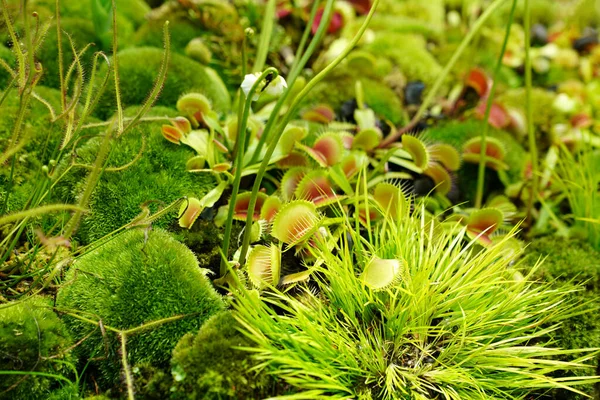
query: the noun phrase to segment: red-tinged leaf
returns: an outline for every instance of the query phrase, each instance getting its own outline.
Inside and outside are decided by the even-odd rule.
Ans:
[[[294,194],[296,198],[310,201],[316,204],[325,202],[336,198],[330,181],[325,172],[321,170],[317,170],[308,173],[304,176],[298,185]]]
[[[344,23],[342,14],[338,11],[334,11],[329,24],[327,31],[327,33],[332,34],[338,32],[342,28]],[[311,29],[312,35],[316,34],[316,33],[323,17],[324,9],[322,8],[318,10],[312,25]]]
[[[307,121],[320,123],[324,124],[328,124],[335,120],[335,112],[330,106],[326,105],[318,105],[306,111],[302,115],[302,119]]]
[[[180,141],[183,136],[183,134],[179,129],[174,126],[170,125],[162,125],[161,130],[163,135],[165,139],[175,144],[180,144]]]
[[[354,137],[352,144],[352,149],[361,149],[367,151],[373,150],[375,148],[379,145],[382,139],[383,135],[379,129],[372,128],[370,129],[364,129],[357,133]]]
[[[433,162],[423,173],[431,178],[432,178],[436,186],[435,191],[443,195],[447,195],[452,187],[452,180],[449,174],[445,168],[439,164]]]
[[[214,144],[216,149],[222,153],[228,153],[229,151],[227,147],[219,141],[215,139],[213,139],[213,144]]]
[[[510,116],[506,110],[499,104],[494,102],[491,107],[488,121],[490,125],[497,129],[502,129],[507,127],[511,124],[511,120]],[[485,118],[486,102],[482,100],[476,108],[476,116],[481,119]]]
[[[190,121],[186,118],[180,116],[175,118],[171,121],[173,125],[177,128],[184,134],[191,132],[192,128]]]
[[[402,137],[402,148],[410,154],[412,158],[414,163],[418,168],[425,170],[430,160],[428,151],[423,142],[417,138],[408,134],[404,134]]]
[[[467,224],[467,229],[476,234],[484,233],[488,236],[492,234],[502,224],[504,216],[500,210],[495,208],[485,208],[474,211],[469,217]]]
[[[296,167],[307,167],[309,164],[308,158],[304,154],[294,151],[288,155],[288,156],[281,160],[276,163],[277,167],[284,169]]]
[[[260,219],[265,220],[270,223],[274,218],[281,208],[282,206],[282,202],[280,198],[276,196],[269,196],[265,201],[261,210]]]
[[[404,194],[400,188],[390,183],[383,182],[376,185],[374,190],[373,197],[377,202],[383,211],[393,219],[397,219],[405,213],[408,205]]]
[[[342,155],[343,149],[343,145],[341,140],[339,136],[334,133],[330,134],[325,134],[318,138],[315,142],[313,146],[313,150],[322,155],[322,157],[325,161],[326,166],[332,166],[338,163]]]
[[[455,171],[459,169],[461,164],[460,155],[454,146],[446,144],[435,144],[428,147],[427,149],[432,160],[440,162],[447,170],[451,171]]]
[[[190,229],[194,223],[201,213],[204,208],[201,203],[199,199],[192,197],[193,198],[188,198],[186,202],[184,202],[180,208],[178,220],[179,226],[183,228]]]
[[[478,68],[475,68],[470,71],[466,81],[466,86],[473,88],[480,97],[484,97],[488,91],[488,78],[484,71]]]
[[[304,200],[295,200],[283,206],[274,219],[272,229],[272,236],[282,242],[292,246],[297,244],[309,238],[318,228],[318,224],[320,219],[314,204]]]
[[[234,206],[234,219],[242,221],[245,221],[248,215],[248,210],[252,193],[253,192],[244,192],[237,195],[236,200]],[[268,196],[260,191],[257,195],[256,203],[254,209],[253,220],[255,221],[260,219],[260,212]]]
[[[268,286],[275,286],[279,283],[281,267],[281,252],[279,248],[273,245],[269,247],[261,245],[257,245],[252,248],[248,256],[247,265],[247,271],[249,279],[256,288],[262,289]]]
[[[281,180],[281,184],[280,188],[282,196],[284,201],[289,201],[294,198],[294,194],[300,181],[304,178],[308,170],[304,168],[300,167],[295,167],[297,168],[292,168],[285,173]]]

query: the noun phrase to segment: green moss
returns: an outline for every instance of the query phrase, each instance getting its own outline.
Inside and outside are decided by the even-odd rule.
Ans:
[[[556,120],[553,105],[556,95],[555,93],[541,88],[533,88],[531,92],[533,122],[539,135],[550,132],[551,126]],[[510,89],[497,98],[498,103],[511,108],[516,108],[525,114],[525,105],[523,100],[526,95],[526,88]]]
[[[52,391],[45,400],[79,400],[82,398],[79,394],[79,387],[75,384],[70,384],[62,387],[62,388]]]
[[[145,14],[151,9],[141,0],[116,0],[117,14],[118,42],[121,47],[127,45],[136,27],[143,23]],[[61,18],[91,20],[93,11],[92,0],[67,1],[60,1],[60,12]],[[30,10],[36,10],[43,20],[50,18],[55,18],[56,0],[35,0],[30,2],[28,6]],[[96,31],[96,35],[102,42],[96,40],[96,45],[104,44],[103,50],[107,50],[111,49],[112,37],[111,31],[99,35]],[[70,35],[72,33],[67,30]]]
[[[182,18],[176,18],[175,20],[171,19],[169,27],[171,38],[171,46],[173,51],[183,54],[186,46],[193,39],[199,36],[202,32],[198,27],[193,25],[188,19]],[[150,46],[160,48],[164,48],[163,39],[164,20],[149,20],[138,29],[133,38],[133,43],[137,46]]]
[[[427,88],[431,87],[433,83],[441,73],[442,67],[430,52],[426,49],[426,41],[422,37],[417,35],[390,33],[386,33],[377,36],[375,40],[365,48],[380,57],[385,57],[390,58],[395,65],[403,72],[409,81],[416,80],[420,80],[424,82]]]
[[[157,229],[150,231],[146,242],[144,229],[135,229],[124,232],[106,244],[78,259],[66,276],[66,283],[59,292],[57,302],[61,309],[75,310],[96,319],[102,319],[104,325],[119,329],[133,328],[149,322],[180,315],[187,315],[182,319],[166,323],[138,334],[128,336],[127,347],[129,362],[134,366],[139,363],[147,363],[155,367],[166,366],[177,342],[185,333],[197,331],[207,318],[223,308],[223,302],[201,270],[195,257],[191,251],[164,231]],[[120,361],[118,340],[109,330],[106,337],[109,341],[107,359],[103,361],[92,361],[93,365],[99,367],[107,385],[117,385],[119,381]],[[78,347],[78,353],[87,358],[105,356],[104,340],[98,330]],[[94,330],[94,326],[70,317],[64,317],[76,339],[81,339]]]
[[[306,107],[319,104],[328,104],[336,110],[346,101],[356,97],[355,86],[356,78],[361,80],[363,89],[365,102],[379,115],[395,124],[399,123],[403,120],[402,107],[400,100],[393,90],[381,82],[371,79],[363,77],[357,77],[349,71],[339,69],[324,81],[316,85],[314,89],[310,92],[303,104]]]
[[[236,349],[232,347],[252,347],[252,342],[237,330],[239,326],[230,311],[213,316],[201,329],[197,335],[189,334],[182,338],[173,352],[172,365],[173,374],[175,379],[175,398],[188,399],[254,399],[268,397],[274,381],[265,373],[258,373],[248,370],[257,363],[249,357],[251,353]]]
[[[579,290],[572,295],[580,303],[587,303],[590,312],[569,318],[554,335],[560,347],[569,349],[586,348],[600,348],[600,322],[597,317],[600,309],[600,253],[594,250],[588,243],[578,240],[567,240],[560,238],[549,236],[533,241],[526,249],[526,256],[524,262],[525,266],[532,266],[541,258],[546,258],[535,274],[539,279],[559,285],[584,285],[585,291]],[[584,396],[577,396],[570,392],[556,391],[553,395],[553,399],[584,399]],[[583,389],[586,393],[600,395],[600,386],[594,388],[590,386]],[[587,373],[593,375],[598,373],[591,368]],[[595,362],[600,371],[600,357]]]
[[[213,187],[214,181],[210,174],[193,174],[186,171],[185,162],[196,154],[187,146],[174,144],[165,140],[161,133],[162,122],[142,123],[132,130],[114,141],[107,167],[118,167],[128,164],[137,157],[142,147],[143,137],[147,138],[145,150],[137,161],[125,169],[118,171],[105,171],[95,189],[90,200],[91,213],[85,216],[76,236],[84,243],[89,243],[128,223],[140,213],[142,204],[151,201],[150,208],[154,213],[160,205],[166,205],[183,196],[191,196],[200,197]],[[68,203],[74,203],[84,187],[88,170],[83,168],[74,168],[56,188],[57,200]],[[102,140],[97,136],[77,150],[77,163],[92,165]],[[173,117],[179,114],[175,111],[162,107],[155,107],[148,115]],[[176,211],[153,223],[158,227],[167,227],[175,223]],[[126,116],[134,115],[138,108],[131,108],[125,111]],[[70,161],[68,158],[60,167],[62,171]]]
[[[51,302],[39,297],[32,297],[24,302],[0,309],[0,371],[32,371],[61,376],[68,376],[70,370],[65,363],[73,363],[73,357],[66,351],[73,343],[67,330],[62,322],[51,309]],[[17,399],[22,400],[46,398],[49,392],[55,387],[59,387],[61,383],[55,378],[36,375],[2,375],[0,382],[0,399]],[[7,390],[14,385],[18,386],[8,391]],[[44,359],[48,357],[55,357],[52,359]],[[24,376],[28,377],[22,380]]]
[[[488,131],[489,136],[498,139],[504,145],[506,152],[504,162],[510,167],[500,178],[497,173],[489,169],[486,178],[489,181],[487,187],[498,189],[499,184],[507,185],[521,181],[523,176],[525,165],[527,158],[527,153],[519,143],[511,134],[504,131],[495,129],[490,127]],[[464,143],[468,140],[475,137],[480,136],[484,126],[484,122],[477,120],[470,120],[463,122],[451,122],[429,129],[424,135],[425,139],[432,142],[446,143],[455,146],[461,152]],[[459,186],[465,200],[473,201],[476,189],[477,171],[477,165],[473,164],[463,163],[458,173]],[[489,189],[484,192],[489,193]]]
[[[600,253],[584,241],[559,239],[555,237],[550,236],[533,241],[527,248],[527,256],[530,264],[533,264],[539,257],[546,257],[546,258],[538,274],[542,278],[547,281],[557,280],[561,282],[566,282],[585,283],[587,289],[591,291],[596,291],[600,292]]]
[[[156,103],[158,105],[174,106],[181,94],[192,92],[198,92],[203,94],[211,100],[214,109],[219,112],[229,111],[230,99],[227,89],[215,71],[183,56],[178,54],[171,54],[168,69],[167,77],[162,91]],[[138,105],[144,102],[151,91],[162,61],[164,52],[160,49],[149,47],[125,49],[118,54],[119,61],[121,100],[124,105]],[[113,91],[105,93],[94,113],[101,118],[106,118],[116,110],[116,105]],[[100,73],[104,74],[104,67]]]

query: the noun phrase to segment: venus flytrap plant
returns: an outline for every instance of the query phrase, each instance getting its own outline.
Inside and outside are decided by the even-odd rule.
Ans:
[[[363,24],[354,38],[341,54],[330,64],[311,80],[294,99],[293,103],[291,104],[287,113],[279,123],[268,149],[258,171],[253,188],[251,201],[249,205],[249,215],[246,221],[246,228],[251,225],[251,216],[255,206],[256,196],[270,159],[285,128],[298,107],[301,101],[315,85],[326,77],[331,71],[336,66],[341,62],[359,41],[367,27],[377,7],[379,0],[375,0]],[[246,229],[240,255],[240,264],[244,262],[249,244],[250,232]],[[320,34],[325,25],[321,23],[315,37]],[[326,6],[324,15],[330,10]],[[263,136],[268,134],[266,126]],[[328,1],[327,6],[332,2]]]
[[[269,297],[262,298],[238,286],[235,307],[245,334],[258,346],[250,349],[259,362],[300,392],[295,396],[308,399],[329,398],[381,398],[386,399],[446,397],[450,399],[476,399],[487,396],[506,398],[525,398],[529,393],[550,388],[564,388],[574,393],[581,393],[576,387],[596,381],[598,377],[586,376],[565,379],[552,377],[552,373],[572,369],[580,370],[597,355],[598,349],[568,350],[554,348],[548,336],[564,320],[583,311],[584,307],[569,302],[570,289],[561,290],[533,282],[530,276],[515,276],[509,267],[515,255],[506,247],[514,230],[506,238],[484,250],[476,250],[474,240],[462,245],[467,236],[466,227],[453,234],[439,229],[436,223],[427,217],[420,203],[412,214],[405,214],[397,220],[384,215],[385,223],[366,226],[374,235],[367,239],[348,216],[343,217],[343,233],[332,249],[317,245],[313,277],[319,289],[318,294],[306,292],[298,296],[271,287]],[[572,361],[557,361],[555,356],[571,356]]]

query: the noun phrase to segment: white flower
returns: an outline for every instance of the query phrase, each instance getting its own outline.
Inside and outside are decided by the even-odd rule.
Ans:
[[[241,85],[241,88],[247,97],[252,87],[260,76],[262,74],[258,73],[253,73],[255,74],[249,74],[245,75],[245,77]],[[253,95],[252,101],[256,101],[259,99],[260,95],[260,88],[258,88],[255,92],[254,97]]]
[[[260,85],[254,93],[252,101],[257,101],[259,98],[261,93],[264,91],[269,95],[274,96],[278,96],[282,94],[287,87],[287,83],[283,77],[277,76],[265,88],[264,83]],[[246,75],[241,85],[241,88],[247,97],[252,87],[260,77],[261,73],[255,73]]]
[[[277,77],[270,82],[265,91],[268,94],[274,96],[278,96],[282,94],[287,88],[287,83],[283,77],[278,75]]]

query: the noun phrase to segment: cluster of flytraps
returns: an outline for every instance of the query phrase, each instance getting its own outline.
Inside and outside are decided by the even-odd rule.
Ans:
[[[323,104],[303,114],[303,120],[291,122],[285,129],[269,162],[270,170],[269,180],[277,188],[271,195],[261,191],[257,195],[250,238],[250,243],[267,242],[271,245],[255,244],[249,251],[246,266],[248,276],[255,287],[285,285],[309,279],[311,268],[281,277],[281,255],[284,243],[287,249],[294,248],[304,261],[313,258],[312,250],[318,245],[332,248],[342,232],[334,227],[344,222],[347,215],[357,219],[363,226],[370,226],[387,215],[396,220],[411,209],[413,201],[399,182],[412,180],[417,175],[426,175],[434,181],[436,196],[445,196],[451,189],[453,173],[461,166],[461,156],[454,147],[446,144],[426,144],[415,136],[403,134],[400,141],[381,149],[383,135],[373,110],[359,106],[354,112],[355,124],[336,122],[332,110]],[[189,229],[205,208],[214,207],[234,181],[233,161],[239,148],[237,143],[238,123],[236,115],[221,124],[208,99],[199,93],[189,93],[178,99],[177,108],[183,115],[162,126],[163,136],[172,143],[189,145],[197,154],[185,164],[189,173],[211,173],[215,178],[217,185],[202,198],[190,198],[180,211],[179,225]],[[454,214],[439,224],[445,230],[465,226],[470,237],[477,238],[483,246],[491,243],[491,236],[502,224],[508,209],[503,202],[496,202],[495,206],[460,214]],[[244,148],[249,149],[243,156],[242,177],[255,174],[259,166],[253,159],[264,126],[261,115],[257,114],[247,119],[248,136]],[[229,214],[235,220],[246,221],[252,192],[240,192],[233,203],[219,207],[215,220],[216,225],[224,225]],[[463,150],[463,159],[478,163],[481,141],[476,138],[467,143]],[[491,141],[486,149],[492,159],[490,167],[501,167],[501,149]],[[276,95],[287,87],[283,78],[278,77],[272,82],[266,82],[263,91],[269,90]],[[256,75],[248,75],[241,88],[245,91],[256,82]],[[379,276],[366,267],[363,276]],[[320,122],[317,135],[312,134],[315,122]],[[373,288],[387,286],[381,282],[371,282]],[[277,179],[272,172],[278,172],[282,178]],[[373,268],[380,268],[380,263],[373,263]],[[392,171],[389,164],[397,166]]]

